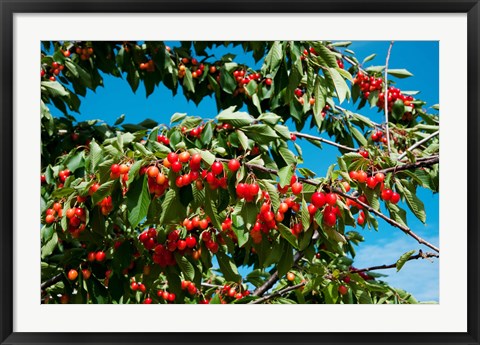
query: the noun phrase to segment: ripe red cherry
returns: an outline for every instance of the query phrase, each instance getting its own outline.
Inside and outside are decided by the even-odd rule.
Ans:
[[[396,204],[398,203],[400,199],[400,195],[398,193],[394,192],[393,191],[390,201],[391,203]]]
[[[180,171],[181,171],[182,167],[182,163],[178,162],[180,161],[176,161],[172,163],[171,167],[172,171],[173,171],[177,173]]]
[[[82,271],[82,275],[84,280],[88,280],[89,279],[91,275],[91,271],[87,269],[83,269]]]
[[[176,295],[173,293],[169,293],[167,300],[171,302],[175,301]]]
[[[349,173],[349,177],[353,180],[357,180],[358,178],[358,172],[356,171],[350,171]]]
[[[248,192],[249,188],[247,184],[243,183],[239,183],[236,188],[236,193],[239,198],[244,198]]]
[[[334,193],[327,193],[325,197],[326,203],[330,205],[330,206],[334,206],[336,204],[337,200],[337,195]]]
[[[369,157],[369,153],[367,151],[363,150],[359,151],[359,154],[363,156],[361,157],[367,158]]]
[[[228,163],[228,169],[232,172],[236,172],[240,167],[240,162],[236,159],[231,159]]]
[[[375,174],[375,176],[374,176],[376,181],[379,183],[383,182],[385,178],[385,175],[383,173],[379,172],[380,173]]]
[[[319,208],[325,205],[326,201],[326,197],[324,193],[322,192],[314,192],[311,199],[312,204],[318,208]]]
[[[311,204],[309,204],[308,207],[308,211],[310,215],[316,214],[314,213],[317,211],[317,207],[315,205]]]
[[[295,195],[297,195],[301,193],[303,189],[303,185],[301,183],[297,182],[296,182],[291,186],[292,192]]]
[[[167,160],[172,164],[178,161],[178,155],[174,152],[170,152],[167,156]]]
[[[385,189],[383,190],[382,190],[381,194],[381,198],[386,201],[391,200],[393,193],[394,192],[390,189]]]
[[[68,279],[72,281],[76,280],[78,276],[78,272],[74,269],[71,269],[68,273]]]
[[[184,250],[187,246],[187,244],[185,240],[180,240],[178,241],[177,242],[177,249],[181,251],[182,250]]]
[[[95,256],[96,261],[101,262],[105,260],[106,256],[106,254],[102,251],[100,251],[96,253]]]
[[[339,285],[338,291],[342,296],[347,294],[348,292],[348,287],[347,287],[343,285],[341,285],[340,287]]]
[[[91,262],[95,261],[96,257],[96,253],[94,252],[89,252],[87,256],[87,260],[90,262]]]
[[[295,274],[291,272],[288,272],[286,277],[288,281],[294,281],[295,279]]]
[[[152,166],[148,168],[147,172],[148,176],[152,178],[156,178],[157,177],[159,173],[159,169],[155,166]]]
[[[271,78],[267,78],[265,81],[265,84],[268,86],[272,85],[272,79]]]
[[[255,184],[250,184],[248,187],[248,191],[250,195],[255,196],[257,195],[260,189],[258,184],[254,183]]]
[[[376,186],[378,182],[377,181],[374,177],[368,177],[366,181],[367,186],[371,189],[374,189]]]
[[[289,208],[287,203],[283,202],[281,203],[280,203],[279,207],[278,212],[284,213],[288,211],[288,207]],[[313,200],[313,197],[312,198]]]
[[[117,175],[120,173],[120,166],[117,164],[113,164],[111,167],[111,173]]]
[[[185,163],[189,161],[190,157],[190,153],[187,151],[183,151],[185,152],[180,153],[178,157],[179,161],[183,163]]]
[[[273,212],[272,211],[268,211],[264,213],[263,214],[263,219],[267,222],[269,222],[273,220],[274,218],[275,217]]]
[[[50,214],[45,217],[45,221],[47,224],[51,224],[52,223],[55,221],[55,216],[54,216]]]
[[[324,214],[323,220],[327,226],[333,227],[336,223],[336,217],[335,213],[331,212],[327,212],[329,213]]]
[[[214,162],[211,167],[212,172],[216,175],[218,175],[222,173],[223,171],[223,167],[222,163],[218,162]]]
[[[186,244],[188,248],[192,248],[196,246],[197,242],[196,238],[192,236],[188,236],[190,237],[187,237],[185,241],[186,241]]]
[[[367,173],[365,171],[361,170],[357,172],[357,181],[361,183],[365,183],[368,177]]]

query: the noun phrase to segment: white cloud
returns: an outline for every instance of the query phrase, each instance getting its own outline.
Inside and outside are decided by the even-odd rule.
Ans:
[[[381,278],[392,286],[403,289],[413,294],[416,299],[420,301],[439,301],[439,264],[438,259],[426,260],[419,259],[408,261],[398,274],[395,268],[386,270],[379,270],[378,273],[388,274],[388,277]],[[357,254],[355,258],[354,267],[361,268],[385,264],[390,264],[395,263],[402,254],[411,250],[416,250],[421,249],[426,252],[425,247],[417,244],[409,237],[401,234],[387,238],[376,239],[374,245],[371,238],[356,248]],[[425,238],[434,243],[438,243],[438,238]]]

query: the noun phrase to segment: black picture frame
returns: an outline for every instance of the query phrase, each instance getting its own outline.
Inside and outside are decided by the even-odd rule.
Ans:
[[[0,102],[1,106],[0,127],[1,152],[2,162],[0,172],[0,333],[1,344],[186,344],[218,343],[239,344],[394,344],[479,344],[479,282],[480,278],[479,251],[480,244],[478,236],[480,212],[478,213],[480,189],[477,175],[479,170],[479,115],[479,59],[480,5],[478,0],[446,0],[400,1],[372,0],[364,1],[342,0],[331,1],[315,0],[283,0],[279,1],[263,0],[213,0],[189,1],[159,0],[127,1],[93,0],[74,1],[40,0],[36,1],[10,0],[0,0],[1,24],[1,48]],[[17,13],[129,13],[155,12],[164,13],[184,12],[189,8],[195,8],[197,13],[241,12],[280,13],[298,13],[305,12],[334,13],[466,13],[468,17],[468,158],[468,266],[467,289],[468,293],[467,326],[469,330],[465,333],[269,333],[251,333],[247,332],[225,333],[170,333],[13,333],[13,233],[14,225],[12,201],[15,197],[12,182],[15,177],[13,169],[13,69],[13,16]],[[412,315],[413,322],[429,316]]]

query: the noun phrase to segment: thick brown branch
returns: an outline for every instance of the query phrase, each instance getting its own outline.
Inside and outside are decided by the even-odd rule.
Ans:
[[[359,149],[339,144],[333,141],[319,137],[303,133],[297,132],[292,132],[295,136],[299,137],[316,141],[319,141],[345,150],[353,152],[357,152]]]
[[[370,212],[373,213],[384,220],[388,223],[398,228],[406,234],[417,240],[417,242],[426,246],[438,252],[439,252],[439,248],[430,243],[422,238],[416,234],[408,227],[403,225],[388,217],[382,213],[376,210],[369,205],[358,200],[358,198],[352,196],[347,194],[340,190],[334,188],[333,192],[344,197],[354,201],[366,209]]]
[[[355,273],[366,272],[376,270],[395,268],[396,267],[396,263],[392,263],[394,264],[385,265],[381,265],[375,266],[359,269],[351,269],[350,272]],[[432,257],[439,258],[439,255],[435,253],[429,253],[431,252],[424,253],[421,251],[416,255],[412,256],[407,259],[407,261],[420,259],[434,258]]]
[[[61,281],[64,275],[65,274],[61,273],[47,280],[41,284],[41,290],[43,291],[49,287]]]

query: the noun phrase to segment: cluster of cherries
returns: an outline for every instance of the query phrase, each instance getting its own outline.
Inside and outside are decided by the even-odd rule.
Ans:
[[[154,72],[155,70],[155,66],[154,61],[150,59],[146,62],[143,63],[142,61],[139,66],[140,70],[143,70],[149,72]]]
[[[234,300],[232,299],[238,300],[242,299],[242,298],[250,295],[250,291],[245,289],[244,291],[241,285],[230,285],[226,284],[218,290],[219,295],[221,303],[221,304],[225,304],[227,303],[226,299],[229,299]]]
[[[254,182],[255,183],[239,183],[236,187],[236,194],[239,199],[244,199],[248,202],[252,202],[258,195],[260,188],[258,184]]]
[[[309,54],[309,53],[315,56],[318,55],[318,54],[314,48],[313,47],[309,47],[309,49],[304,49],[303,51],[303,55],[301,56],[301,60],[304,60]],[[342,59],[337,59],[336,61],[339,68],[344,68],[344,64]]]
[[[175,293],[169,292],[166,290],[158,290],[157,292],[157,296],[168,302],[173,302],[175,301],[176,297]]]
[[[42,68],[41,69],[41,78],[43,78],[47,79],[51,81],[56,81],[56,78],[64,68],[64,65],[58,64],[60,63],[53,61],[50,66],[44,64]]]
[[[326,194],[322,192],[316,192],[312,194],[311,203],[314,207],[309,206],[309,212],[312,216],[318,210],[323,207],[323,221],[327,226],[331,227],[335,226],[337,220],[337,216],[340,216],[341,214],[339,207],[335,206],[337,202],[337,195],[331,192]]]
[[[262,204],[259,214],[257,214],[256,221],[250,233],[251,236],[254,243],[259,244],[262,240],[262,231],[264,234],[268,234],[270,230],[274,230],[278,228],[275,219],[275,215],[273,212],[271,204],[269,199],[265,199],[267,200]]]
[[[382,131],[376,130],[378,131],[373,131],[373,134],[372,132],[371,137],[372,141],[377,142],[381,142],[384,144],[388,143],[387,142],[387,138]]]
[[[380,91],[378,96],[378,100],[376,104],[379,108],[383,109],[385,105],[385,93],[382,91],[384,83],[383,78],[379,77],[370,76],[360,71],[353,80],[354,84],[358,85],[365,99],[369,98],[371,92],[376,91]],[[405,106],[411,106],[414,99],[412,96],[402,94],[401,90],[392,86],[387,88],[387,107],[389,111],[391,111],[394,103],[399,99],[403,102]]]
[[[262,79],[262,75],[259,73],[252,73],[247,75],[245,70],[241,69],[233,71],[233,76],[240,87],[247,84],[251,81],[253,80],[257,80],[258,81]]]
[[[70,175],[72,173],[68,170],[70,169],[67,169],[59,171],[58,176],[61,183],[58,186],[58,188],[63,188],[63,184]]]
[[[53,207],[46,210],[46,215],[45,220],[46,224],[51,224],[62,217],[63,215],[63,211],[62,204],[58,202],[57,202],[53,204]]]
[[[198,290],[194,282],[184,280],[182,281],[181,282],[181,289],[188,292],[190,295],[194,295],[197,294]]]
[[[68,229],[71,234],[74,238],[78,238],[81,232],[85,230],[86,226],[85,224],[86,220],[86,216],[85,209],[80,207],[69,208],[66,212],[66,217],[69,219],[68,224]]]
[[[105,252],[101,251],[96,251],[98,252],[89,252],[87,255],[87,261],[92,262],[96,261],[97,262],[102,262],[105,260],[106,256]]]
[[[110,177],[111,179],[115,179],[122,178],[123,181],[128,181],[128,173],[131,167],[126,164],[113,164],[110,168],[111,174],[110,172]]]
[[[178,71],[178,76],[180,79],[184,77],[186,73],[186,69],[189,68],[191,72],[192,78],[196,79],[203,75],[205,67],[204,63],[199,63],[197,59],[193,58],[190,59],[185,57],[186,58],[182,58],[181,63],[179,66]]]

